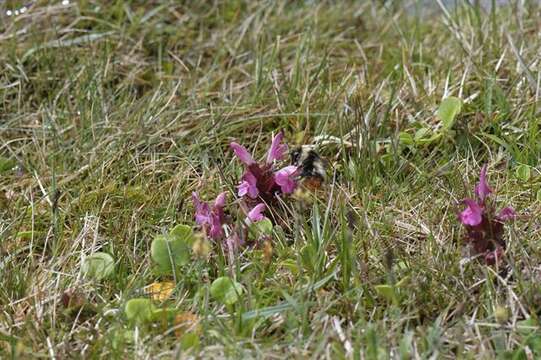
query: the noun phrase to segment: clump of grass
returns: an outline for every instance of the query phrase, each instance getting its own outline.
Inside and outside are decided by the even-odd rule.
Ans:
[[[421,6],[392,6],[389,2],[298,4],[243,2],[180,4],[160,0],[140,5],[92,1],[32,3],[21,16],[0,16],[0,206],[0,357],[24,358],[31,356],[58,358],[70,353],[86,357],[169,357],[181,354],[203,357],[262,357],[275,356],[396,358],[514,357],[539,356],[539,228],[535,219],[540,210],[539,142],[539,6],[533,2],[493,8],[469,5],[424,11]],[[178,223],[194,227],[191,192],[215,195],[225,190],[234,195],[240,174],[228,146],[234,140],[262,153],[278,128],[290,144],[319,142],[319,150],[332,166],[326,193],[287,204],[287,218],[272,229],[271,240],[254,247],[242,248],[233,256],[221,247],[201,244],[172,275],[157,272],[151,256],[151,242],[158,236],[168,237]],[[507,275],[481,262],[464,261],[461,240],[464,234],[456,216],[483,163],[491,164],[491,183],[498,193],[497,206],[510,204],[519,212],[515,223],[505,230]],[[442,124],[440,104],[451,97],[461,99],[461,108],[449,123]],[[125,315],[126,303],[141,298],[151,301],[131,303],[139,315]],[[169,291],[158,299],[144,292],[150,287]],[[149,321],[135,321],[147,313]]]

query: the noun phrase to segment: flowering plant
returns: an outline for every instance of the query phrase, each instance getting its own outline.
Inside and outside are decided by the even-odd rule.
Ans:
[[[515,210],[509,206],[503,208],[497,213],[495,207],[488,201],[489,195],[493,192],[487,181],[487,167],[485,164],[480,172],[479,182],[475,187],[476,199],[468,198],[463,199],[462,202],[466,207],[458,216],[460,221],[464,226],[466,230],[466,241],[472,248],[476,255],[482,255],[486,263],[490,265],[494,264],[503,256],[506,245],[504,238],[504,223],[515,218],[516,214]]]
[[[212,206],[205,202],[201,201],[197,193],[192,193],[192,198],[195,208],[195,221],[202,229],[206,235],[215,240],[219,239],[224,236],[222,227],[225,221],[224,209],[226,197],[226,192],[219,193]]]
[[[219,194],[212,205],[201,200],[195,191],[192,195],[195,211],[195,221],[207,237],[214,240],[224,239],[229,248],[234,248],[243,244],[249,230],[255,223],[259,223],[257,229],[272,229],[272,223],[263,214],[273,202],[278,194],[291,194],[297,186],[296,178],[298,171],[297,166],[288,166],[275,171],[275,162],[283,158],[287,150],[287,145],[282,144],[283,133],[279,132],[272,140],[265,161],[260,163],[256,162],[246,148],[233,141],[230,146],[236,156],[245,166],[245,170],[237,189],[239,198],[243,199],[241,207],[246,216],[244,220],[232,226],[231,221],[227,221],[224,212],[226,192]]]
[[[238,158],[245,166],[245,171],[238,186],[238,196],[242,198],[247,197],[251,199],[256,199],[259,197],[267,202],[272,202],[276,194],[282,193],[287,194],[292,193],[295,189],[297,185],[295,178],[299,169],[295,166],[287,166],[277,171],[274,168],[274,161],[282,159],[287,150],[287,145],[281,143],[284,134],[280,132],[273,138],[264,163],[259,163],[254,160],[252,156],[245,147],[235,142],[230,143],[230,147]]]

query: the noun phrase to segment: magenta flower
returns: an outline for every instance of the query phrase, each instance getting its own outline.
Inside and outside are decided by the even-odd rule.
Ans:
[[[204,202],[201,201],[197,193],[193,191],[192,196],[192,198],[194,203],[195,209],[195,220],[198,225],[201,225],[206,224],[211,222],[210,217],[210,209],[208,204]]]
[[[271,146],[268,151],[266,163],[268,164],[272,164],[275,160],[280,160],[284,155],[287,151],[288,148],[286,144],[281,144],[281,142],[283,138],[283,133],[279,132],[272,140]]]
[[[260,221],[264,219],[263,212],[266,208],[266,204],[261,203],[257,205],[251,210],[248,213],[247,219],[251,222],[255,222]]]
[[[462,211],[459,215],[459,220],[465,225],[475,226],[480,224],[482,220],[483,209],[477,202],[472,199],[467,198],[462,201],[467,205],[466,209]]]
[[[294,191],[297,184],[295,177],[297,174],[297,166],[287,166],[280,170],[274,174],[274,179],[276,183],[280,186],[282,192],[286,194],[291,193]]]
[[[515,211],[512,207],[508,206],[509,207],[502,208],[499,212],[497,216],[497,219],[504,222],[509,220],[513,220],[516,216],[516,212]]]
[[[208,236],[215,240],[221,238],[223,235],[222,223],[218,217],[213,216],[211,219],[210,229],[208,231]]]
[[[223,231],[222,226],[225,221],[225,217],[224,210],[226,193],[224,191],[218,195],[211,208],[206,202],[201,201],[197,193],[193,191],[192,196],[195,208],[195,220],[197,224],[201,226],[204,232],[213,239],[220,239],[223,235]]]
[[[248,197],[252,199],[260,198],[267,203],[271,203],[275,200],[275,196],[280,193],[292,193],[296,186],[296,167],[292,166],[286,167],[277,172],[274,169],[274,162],[281,159],[287,150],[287,146],[282,143],[283,137],[283,133],[279,132],[272,140],[270,147],[268,151],[265,163],[257,163],[246,149],[246,148],[234,142],[229,145],[235,154],[245,165],[247,169],[240,183],[237,187],[239,197]]]
[[[479,182],[476,186],[475,188],[475,192],[480,201],[480,202],[484,202],[487,196],[491,193],[492,193],[492,190],[488,184],[486,177],[487,171],[487,165],[485,164],[482,168],[480,175]]]
[[[226,245],[232,250],[236,250],[241,247],[244,243],[244,241],[239,236],[236,232],[232,232],[226,239]]]
[[[255,176],[248,170],[244,175],[241,183],[237,186],[238,190],[238,197],[242,197],[246,195],[253,199],[257,198],[259,191],[257,187],[257,180]]]
[[[249,166],[256,163],[254,159],[253,159],[251,155],[245,147],[237,143],[231,141],[230,146],[235,154],[241,161],[242,162],[248,166]]]
[[[221,192],[216,198],[214,204],[214,208],[222,208],[225,206],[225,202],[227,193],[225,192]]]
[[[459,221],[466,227],[466,235],[465,240],[470,245],[475,255],[482,255],[486,264],[491,265],[497,263],[504,255],[506,244],[504,237],[504,222],[516,218],[516,211],[511,207],[505,207],[496,214],[495,208],[491,202],[487,202],[489,195],[493,192],[487,181],[487,166],[485,165],[480,172],[479,183],[475,186],[476,200],[467,198],[462,201],[466,206],[464,210],[458,214]]]

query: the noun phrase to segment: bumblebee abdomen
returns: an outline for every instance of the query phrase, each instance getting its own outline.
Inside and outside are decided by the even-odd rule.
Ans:
[[[326,177],[326,169],[323,161],[319,155],[312,146],[305,145],[295,149],[291,153],[291,160],[292,164],[300,168],[299,176],[303,185],[308,188],[315,189],[321,187]]]

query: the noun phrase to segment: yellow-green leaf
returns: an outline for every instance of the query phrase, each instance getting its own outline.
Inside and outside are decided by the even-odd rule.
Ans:
[[[530,179],[531,175],[530,167],[528,165],[522,164],[521,163],[515,170],[515,174],[518,179],[524,182],[526,182]]]
[[[462,106],[462,100],[456,97],[451,96],[444,99],[440,105],[437,111],[437,116],[442,122],[443,130],[448,130],[452,128],[456,120],[456,116],[460,113]]]
[[[393,287],[389,285],[385,284],[380,284],[382,285],[376,285],[374,288],[378,294],[380,296],[384,298],[389,301],[393,301],[395,297],[395,295]]]

